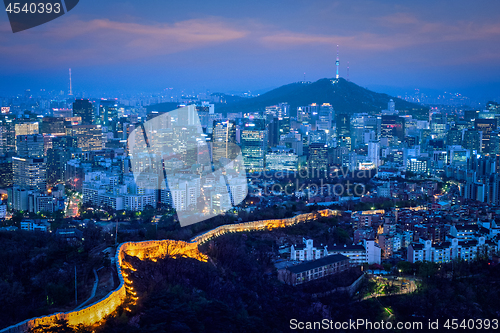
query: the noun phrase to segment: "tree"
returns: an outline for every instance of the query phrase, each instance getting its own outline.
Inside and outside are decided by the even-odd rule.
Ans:
[[[413,272],[413,265],[409,262],[405,261],[401,261],[397,263],[397,269],[402,271],[401,272],[404,274],[409,274]]]
[[[147,205],[142,212],[141,216],[144,223],[148,223],[152,220],[156,213],[156,211],[151,205]]]
[[[67,320],[63,319],[56,321],[55,324],[48,326],[50,325],[40,325],[32,328],[27,332],[32,333],[72,333],[74,332],[73,327],[69,326]]]

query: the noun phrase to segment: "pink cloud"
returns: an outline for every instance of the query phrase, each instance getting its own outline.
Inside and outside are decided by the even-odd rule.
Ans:
[[[394,27],[404,25],[412,25],[420,23],[420,22],[414,15],[406,13],[396,13],[394,14],[381,17],[375,18],[375,21],[379,23],[378,24],[383,26]]]
[[[62,19],[42,29],[32,29],[19,34],[9,34],[10,27],[6,24],[0,24],[0,38],[0,57],[4,63],[23,63],[30,68],[36,68],[59,65],[67,66],[73,64],[88,65],[114,63],[201,49],[206,47],[242,41],[239,46],[246,45],[263,49],[291,49],[304,47],[325,46],[333,48],[338,44],[343,48],[372,54],[400,49],[430,47],[440,48],[440,43],[450,43],[458,45],[463,42],[474,41],[482,47],[494,49],[487,56],[500,58],[500,50],[493,45],[500,45],[500,23],[488,23],[481,24],[464,21],[451,23],[429,22],[407,13],[397,13],[376,18],[370,21],[374,27],[368,31],[353,31],[333,34],[296,32],[254,20],[233,22],[223,18],[215,17],[181,21],[171,24],[135,22],[120,22],[103,19],[86,21],[73,16],[69,19]],[[461,61],[459,55],[454,55],[456,61]]]
[[[474,41],[496,43],[500,42],[500,23],[488,24],[476,24],[469,22],[457,22],[453,24],[426,22],[407,14],[398,14],[387,16],[374,20],[382,27],[392,26],[394,28],[389,31],[375,27],[369,32],[359,32],[355,31],[349,34],[340,35],[314,34],[299,33],[291,31],[278,31],[261,37],[261,42],[268,47],[277,48],[292,48],[310,45],[334,45],[339,44],[352,50],[360,50],[383,51],[437,44],[445,42],[461,42]],[[405,26],[399,29],[395,26]]]
[[[171,24],[154,24],[126,23],[100,19],[91,21],[77,20],[73,17],[71,21],[65,20],[45,30],[29,30],[22,34],[7,37],[4,35],[3,42],[0,46],[1,57],[18,61],[21,58],[29,58],[33,64],[67,62],[86,64],[104,63],[135,59],[158,55],[165,55],[212,45],[229,42],[244,38],[248,35],[248,31],[230,25],[214,18],[182,21]],[[4,30],[5,26],[0,26],[0,30]]]

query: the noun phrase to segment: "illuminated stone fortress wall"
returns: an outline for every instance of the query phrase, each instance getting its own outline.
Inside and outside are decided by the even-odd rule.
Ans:
[[[120,245],[115,257],[120,286],[104,298],[80,310],[63,313],[56,313],[46,316],[33,318],[3,329],[0,333],[26,333],[30,328],[40,325],[51,325],[61,319],[67,320],[69,325],[75,326],[79,324],[93,325],[101,321],[108,315],[112,314],[125,300],[128,295],[134,302],[137,298],[127,274],[126,270],[136,270],[124,261],[125,254],[137,257],[142,260],[146,259],[155,261],[166,256],[180,256],[193,258],[202,261],[207,261],[208,257],[199,251],[198,246],[207,241],[228,233],[262,230],[269,230],[291,226],[299,223],[308,222],[323,217],[340,216],[340,211],[326,209],[313,213],[303,214],[287,219],[266,220],[220,226],[195,237],[189,242],[170,240],[160,240],[137,242],[127,242]]]

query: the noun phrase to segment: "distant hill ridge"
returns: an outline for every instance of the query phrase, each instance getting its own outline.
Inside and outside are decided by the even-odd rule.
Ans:
[[[312,83],[307,83],[299,82],[285,85],[253,98],[237,98],[227,99],[227,103],[218,103],[215,108],[216,112],[225,114],[228,112],[248,112],[264,110],[266,106],[275,105],[281,103],[288,103],[292,109],[302,106],[306,106],[315,103],[320,104],[327,103],[331,104],[337,113],[360,113],[377,114],[382,110],[387,109],[388,102],[393,99],[395,103],[396,109],[410,114],[416,111],[427,110],[429,108],[381,93],[377,93],[361,87],[342,78],[336,79],[330,79],[324,78]],[[170,108],[172,103],[162,103],[167,105],[157,104],[148,107],[148,111],[170,111],[165,109],[165,107]],[[228,96],[223,94],[218,93],[219,96]]]

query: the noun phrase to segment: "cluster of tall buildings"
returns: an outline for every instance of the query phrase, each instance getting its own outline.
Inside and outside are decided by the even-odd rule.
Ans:
[[[36,211],[33,198],[45,196],[54,202],[52,210],[60,208],[60,199],[48,192],[56,185],[63,184],[79,191],[92,188],[102,194],[141,196],[149,193],[136,192],[142,187],[131,186],[129,174],[136,168],[156,179],[154,200],[134,198],[139,204],[129,203],[126,198],[116,200],[92,195],[92,199],[83,198],[95,204],[108,203],[117,208],[142,210],[145,204],[167,203],[183,209],[196,205],[203,197],[220,209],[230,202],[236,202],[231,191],[223,198],[215,199],[206,193],[217,193],[216,186],[233,187],[238,198],[244,194],[237,190],[241,180],[227,171],[199,184],[185,175],[191,173],[202,175],[207,172],[209,163],[213,171],[220,165],[224,166],[241,153],[246,171],[297,171],[303,169],[325,172],[342,167],[352,170],[377,170],[380,178],[396,176],[403,174],[428,175],[445,171],[447,175],[466,182],[463,191],[465,197],[495,203],[500,199],[497,175],[500,167],[496,157],[500,155],[499,106],[491,102],[486,110],[456,110],[452,112],[447,109],[397,110],[395,101],[389,100],[386,110],[371,114],[335,110],[329,103],[292,106],[285,102],[251,112],[237,112],[217,113],[213,104],[201,101],[179,113],[139,110],[115,99],[61,99],[48,103],[37,101],[38,108],[45,107],[43,112],[21,110],[33,100],[29,93],[20,104],[13,101],[3,106],[0,118],[0,187],[11,189],[12,209]],[[100,181],[118,173],[118,183],[113,185]],[[130,142],[146,148],[131,155]],[[94,172],[106,174],[98,179],[88,176]],[[171,186],[163,185],[167,174],[171,176]],[[219,177],[231,178],[235,184],[229,186],[227,180]],[[200,188],[193,196],[191,188]]]
[[[118,118],[116,101],[101,100],[99,104],[86,99],[64,100],[54,108],[38,108],[32,111],[27,111],[14,104],[2,107],[0,118],[0,128],[1,154],[0,161],[2,178],[0,186],[9,190],[9,203],[13,210],[36,213],[57,211],[65,209],[65,193],[56,188],[66,185],[81,190],[81,186],[74,186],[82,181],[86,174],[74,170],[75,161],[92,163],[95,156],[103,154],[103,148],[119,142],[119,131],[113,126],[127,124],[127,120]],[[31,101],[31,96],[25,96],[27,104],[20,104],[26,107]],[[102,124],[112,118],[112,126],[103,126]],[[86,166],[85,170],[89,171],[93,167]]]

